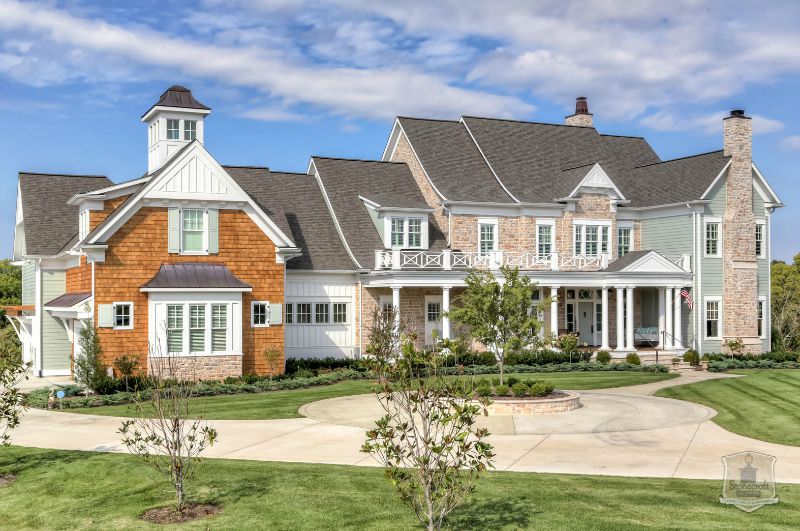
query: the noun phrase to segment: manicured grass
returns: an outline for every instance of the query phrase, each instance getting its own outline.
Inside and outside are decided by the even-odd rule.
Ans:
[[[744,377],[713,380],[662,389],[655,396],[679,399],[703,404],[713,408],[720,413],[712,420],[727,430],[738,434],[770,442],[789,445],[800,446],[800,370],[744,369],[729,372],[744,375]]]
[[[411,511],[402,502],[379,468],[224,460],[204,460],[189,490],[189,500],[218,503],[223,509],[218,515],[201,521],[168,527],[145,524],[137,518],[146,509],[170,504],[173,496],[168,487],[149,467],[127,455],[32,449],[14,447],[0,454],[0,473],[17,473],[18,481],[0,490],[0,528],[20,530],[44,529],[119,530],[148,529],[280,530],[343,529],[397,530],[420,529]],[[530,529],[764,529],[795,528],[800,518],[800,485],[779,486],[780,503],[749,514],[719,503],[721,481],[625,478],[544,474],[492,472],[479,480],[477,491],[451,515],[447,528],[469,530]]]
[[[328,398],[367,393],[371,392],[376,382],[363,380],[342,381],[336,384],[293,390],[275,391],[253,394],[226,395],[196,398],[195,403],[204,418],[211,420],[245,420],[291,418],[299,417],[298,409],[304,404]],[[526,380],[546,380],[552,382],[558,389],[594,389],[635,385],[659,381],[675,377],[672,373],[617,372],[575,372],[508,374]],[[132,404],[71,409],[65,410],[71,413],[79,413],[125,417],[135,415],[135,409]],[[494,378],[498,375],[473,376],[473,378]]]

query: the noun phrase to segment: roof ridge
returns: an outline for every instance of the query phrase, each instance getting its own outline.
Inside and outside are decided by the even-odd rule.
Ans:
[[[233,168],[243,168],[260,169],[264,169],[269,170],[271,169],[267,166],[243,165],[225,164],[222,164],[223,169],[224,168],[228,167]]]
[[[564,127],[582,129],[597,131],[595,127],[589,127],[566,124],[561,124],[545,122],[529,121],[516,119],[487,117],[466,115],[462,115],[461,119],[469,119],[488,120],[509,122],[516,123],[536,125],[543,125],[557,127]]]
[[[582,164],[575,166],[560,169],[562,170],[560,171],[569,171],[571,170],[595,165],[600,163],[600,161],[593,161],[595,162],[591,162],[584,164]]]
[[[433,118],[424,118],[409,116],[402,116],[398,115],[395,119],[404,119],[413,120],[426,121],[441,122],[452,123],[456,124],[460,123],[460,120],[453,120]]]
[[[646,137],[642,136],[634,135],[620,135],[604,133],[598,133],[603,137],[609,137],[624,138],[641,139],[646,141]]]
[[[404,162],[398,161],[387,161],[368,159],[354,158],[336,157],[332,157],[316,155],[312,155],[311,158],[314,159],[318,159],[335,160],[355,162],[366,162],[384,164],[397,164],[408,165]]]
[[[93,178],[103,178],[108,179],[107,175],[93,175],[71,174],[62,173],[42,172],[19,171],[18,174],[21,175],[25,174],[26,175],[52,176],[61,177],[70,177]]]
[[[698,157],[705,156],[716,153],[723,152],[723,149],[720,149],[707,152],[670,159],[654,163],[633,167],[635,169],[653,166],[686,159]]]

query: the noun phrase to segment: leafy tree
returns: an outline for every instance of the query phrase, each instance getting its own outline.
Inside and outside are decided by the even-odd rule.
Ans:
[[[102,383],[107,378],[101,361],[102,353],[102,348],[98,332],[92,321],[90,321],[80,331],[78,342],[81,353],[75,357],[74,364],[75,380],[92,390],[97,390]]]
[[[11,260],[4,259],[0,261],[0,305],[19,305],[21,301],[22,281],[21,268],[11,264]]]
[[[392,363],[382,364],[383,379],[377,394],[386,415],[377,421],[375,428],[367,432],[367,440],[362,447],[362,451],[371,454],[385,467],[385,475],[397,489],[403,501],[411,506],[420,522],[430,530],[439,530],[446,516],[473,492],[479,475],[492,466],[493,449],[485,440],[489,434],[485,428],[476,428],[475,421],[485,409],[483,404],[474,401],[463,385],[445,380],[438,366],[439,355],[428,351],[420,352],[414,348],[413,340],[409,338],[405,341],[399,354]]]
[[[5,326],[4,328],[0,328],[0,363],[4,364],[7,359],[13,363],[17,360],[21,360],[22,354],[22,346],[16,332],[12,326]],[[0,319],[4,320],[1,316]]]
[[[23,380],[27,379],[27,375],[31,365],[22,361],[21,351],[18,347],[18,341],[15,343],[5,336],[4,340],[0,346],[0,444],[7,446],[10,444],[10,432],[18,426],[25,411],[24,396],[20,391],[19,386]],[[6,336],[11,335],[16,339],[15,331],[8,326],[2,334]],[[9,344],[14,348],[8,349]]]
[[[396,310],[394,308],[386,309],[376,308],[372,314],[372,321],[368,333],[368,344],[365,350],[368,355],[365,360],[366,365],[380,375],[381,368],[397,356],[398,351],[405,329],[402,322],[398,323]]]
[[[194,409],[193,400],[196,396],[196,387],[192,381],[173,380],[178,373],[178,360],[175,355],[169,354],[162,356],[159,349],[151,347],[150,357],[159,359],[159,363],[152,364],[152,386],[146,394],[138,394],[134,400],[136,414],[134,419],[124,421],[119,431],[129,452],[151,465],[155,470],[168,478],[175,492],[177,510],[182,513],[186,507],[186,486],[193,476],[200,459],[200,454],[217,440],[217,432],[203,421]]]
[[[504,278],[503,282],[499,282],[490,271],[476,271],[470,273],[465,280],[467,287],[458,299],[457,305],[448,312],[451,319],[469,327],[470,334],[489,349],[496,357],[500,370],[500,383],[504,383],[504,366],[506,354],[536,343],[542,325],[537,316],[539,310],[543,310],[549,303],[549,299],[542,301],[537,308],[532,306],[532,299],[537,285],[528,277],[520,276],[518,269],[503,267],[501,271]]]
[[[772,285],[771,289],[772,309],[773,349],[781,351],[792,351],[800,348],[800,252],[795,256],[792,264],[787,264],[781,261],[773,261],[771,268]]]

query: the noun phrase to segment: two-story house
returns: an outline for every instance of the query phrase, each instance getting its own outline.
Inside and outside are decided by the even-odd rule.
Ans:
[[[141,118],[148,126],[148,171],[143,176],[116,185],[104,177],[19,173],[14,259],[23,269],[23,306],[11,312],[28,358],[39,375],[70,374],[80,328],[92,320],[98,326],[107,366],[120,354],[138,354],[144,370],[169,352],[181,359],[181,369],[206,379],[267,370],[265,351],[276,350],[288,356],[357,356],[363,352],[372,315],[377,308],[394,306],[421,346],[455,333],[445,313],[457,300],[469,270],[515,266],[539,284],[538,299],[552,297],[543,333],[578,332],[582,342],[620,355],[639,350],[720,352],[727,338],[742,338],[751,352],[770,349],[769,277],[771,212],[783,204],[751,161],[752,121],[739,110],[723,120],[723,150],[663,162],[643,138],[603,135],[595,129],[584,97],[563,125],[468,117],[455,121],[397,118],[380,161],[311,157],[306,174],[274,172],[266,167],[221,166],[204,147],[204,126],[210,111],[185,88],[172,86]]]

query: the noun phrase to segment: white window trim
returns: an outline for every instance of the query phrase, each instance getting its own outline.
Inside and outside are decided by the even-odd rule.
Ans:
[[[767,297],[762,295],[757,298],[758,302],[763,303],[763,314],[761,319],[762,323],[762,332],[758,337],[763,340],[767,338],[768,319],[767,318],[768,312]],[[755,315],[758,316],[758,314]]]
[[[723,254],[723,229],[722,218],[716,217],[704,217],[703,222],[703,256],[707,258],[722,258]],[[707,249],[707,225],[710,223],[715,223],[719,225],[718,235],[717,254],[708,254]]]
[[[353,310],[352,299],[343,300],[340,298],[335,298],[331,300],[324,300],[309,298],[308,299],[287,301],[283,305],[291,304],[293,313],[293,322],[289,326],[301,326],[306,327],[310,326],[331,327],[342,327],[351,325],[354,317],[352,313]],[[311,321],[307,323],[299,323],[296,318],[297,308],[299,304],[309,304],[311,307]],[[334,304],[346,304],[346,322],[334,322]],[[317,322],[316,317],[316,307],[319,305],[324,305],[328,307],[328,322]],[[386,302],[391,300],[390,296]]]
[[[384,244],[387,249],[399,250],[408,249],[429,249],[429,223],[427,214],[398,214],[396,215],[387,215],[384,219]],[[411,247],[409,244],[409,219],[420,219],[420,245]],[[403,243],[400,245],[393,245],[392,240],[392,219],[403,219]]]
[[[295,308],[296,304],[295,302],[284,302],[283,308],[284,314],[284,324],[287,325],[292,326],[296,324],[294,317]],[[291,306],[291,311],[289,310],[288,306]]]
[[[330,313],[331,319],[330,324],[334,326],[349,325],[351,320],[350,311],[351,305],[346,301],[334,301],[330,303]],[[345,304],[345,322],[335,322],[334,305],[337,304]]]
[[[537,219],[535,225],[535,252],[537,257],[540,257],[539,252],[539,226],[547,226],[551,227],[550,243],[551,247],[551,254],[556,252],[555,239],[555,219]]]
[[[240,300],[221,298],[214,298],[210,299],[204,294],[197,294],[181,299],[176,299],[167,295],[154,297],[152,293],[149,305],[150,316],[154,315],[154,310],[157,305],[163,307],[165,312],[169,304],[183,307],[182,352],[167,353],[166,326],[158,326],[152,316],[149,325],[149,336],[151,341],[155,340],[164,347],[159,355],[151,353],[150,357],[167,357],[171,355],[179,357],[194,356],[200,355],[205,356],[242,355],[241,304]],[[189,309],[189,305],[205,305],[205,336],[203,352],[190,352],[189,338],[191,317]],[[212,305],[225,305],[227,318],[226,337],[227,351],[212,351]]]
[[[705,296],[703,299],[703,336],[705,340],[720,340],[724,337],[723,326],[723,312],[724,310],[721,296]],[[707,302],[718,302],[718,336],[707,336],[707,323],[708,319],[707,314]]]
[[[616,242],[615,249],[617,253],[617,257],[619,258],[619,245],[620,241],[619,234],[620,230],[624,230],[626,229],[630,230],[629,242],[629,246],[628,253],[634,251],[634,244],[635,238],[634,233],[635,229],[634,227],[634,223],[630,221],[618,221],[616,229]]]
[[[756,256],[756,258],[761,259],[765,259],[767,256],[767,239],[766,234],[767,228],[766,219],[762,218],[757,218],[755,222],[757,226],[762,226],[761,253]]]
[[[323,326],[328,326],[332,324],[332,307],[330,301],[315,301],[311,303],[312,305],[312,322],[311,324]],[[327,306],[327,310],[328,322],[317,322],[317,306]]]
[[[605,255],[610,255],[612,250],[616,244],[616,239],[614,234],[612,234],[612,224],[611,220],[601,219],[583,219],[577,218],[573,220],[572,243],[574,248],[575,237],[579,229],[581,232],[581,249],[573,248],[573,256],[589,257],[593,258]],[[607,253],[602,253],[602,236],[603,230],[598,229],[598,251],[597,255],[587,255],[585,251],[586,249],[586,226],[607,227],[608,240]]]
[[[480,255],[481,249],[481,240],[480,229],[481,225],[494,225],[494,236],[493,247],[490,252],[494,252],[498,251],[499,243],[499,219],[495,217],[482,217],[477,219],[477,251]]]
[[[118,301],[112,303],[114,323],[113,330],[130,330],[134,328],[134,303],[131,301]],[[130,326],[116,326],[116,308],[119,304],[119,306],[126,305],[130,305]]]
[[[269,301],[260,301],[253,300],[251,303],[251,327],[256,328],[266,328],[270,326],[269,320],[270,316],[270,305]],[[265,305],[266,309],[266,324],[255,324],[255,314],[254,310],[256,305]]]
[[[179,209],[179,240],[180,255],[193,256],[204,256],[209,255],[209,233],[208,208],[201,208],[188,207]],[[184,251],[184,220],[183,216],[184,212],[190,210],[197,210],[203,213],[203,251]]]

